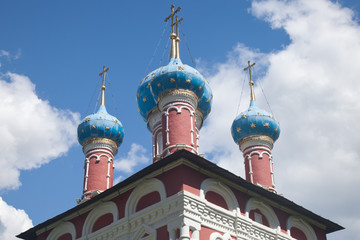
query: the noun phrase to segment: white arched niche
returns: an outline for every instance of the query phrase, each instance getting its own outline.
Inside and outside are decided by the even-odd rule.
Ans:
[[[136,212],[136,207],[140,199],[147,194],[151,193],[152,192],[158,192],[160,196],[160,201],[164,200],[166,197],[166,192],[164,184],[159,179],[153,178],[152,179],[144,180],[143,182],[139,183],[137,187],[133,190],[126,203],[125,212],[125,216],[130,216]]]
[[[246,216],[249,217],[249,214],[251,210],[259,209],[264,216],[265,216],[269,223],[270,228],[280,230],[280,224],[278,219],[274,211],[271,207],[264,203],[259,199],[255,198],[252,198],[248,200],[246,204]]]
[[[219,181],[212,178],[207,178],[201,183],[200,190],[200,198],[205,199],[206,194],[208,191],[212,191],[222,196],[224,199],[229,209],[229,211],[236,212],[240,215],[240,208],[239,208],[237,200],[234,194],[230,188],[224,184],[223,184]]]
[[[73,240],[76,239],[76,230],[74,224],[70,222],[63,222],[52,230],[47,238],[47,240],[56,240],[63,235],[69,233],[72,237]]]
[[[118,218],[118,210],[117,206],[114,202],[110,201],[102,203],[101,204],[92,210],[91,211],[87,217],[84,224],[83,229],[83,236],[85,236],[91,233],[94,226],[98,218],[106,214],[111,213],[113,217],[113,224]]]

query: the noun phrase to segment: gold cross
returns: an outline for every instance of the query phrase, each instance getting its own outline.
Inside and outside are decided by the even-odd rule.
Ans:
[[[252,67],[257,63],[250,64],[250,61],[248,61],[248,67],[244,68],[244,72],[245,71],[249,70],[250,80],[249,84],[251,89],[251,93],[250,98],[251,101],[255,101],[255,96],[253,87],[254,85],[254,83],[252,79],[251,68]]]
[[[103,76],[101,89],[102,93],[101,98],[101,103],[99,104],[104,105],[105,105],[105,98],[104,94],[106,93],[104,93],[106,88],[105,85],[105,73],[109,70],[109,66],[107,69],[104,64],[103,69],[104,70],[100,73],[99,74],[100,77],[102,75]]]
[[[183,19],[183,18],[182,16],[179,20],[178,17],[179,16],[176,16],[176,20],[173,24],[172,22],[172,28],[175,24],[176,26],[176,35],[179,36],[179,30],[178,25]]]
[[[167,17],[166,17],[164,21],[166,22],[171,18],[172,33],[174,33],[174,15],[181,10],[181,7],[178,7],[174,12],[174,7],[176,6],[172,5],[171,6],[171,14]]]

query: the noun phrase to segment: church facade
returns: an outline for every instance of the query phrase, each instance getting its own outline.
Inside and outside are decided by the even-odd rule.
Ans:
[[[182,19],[177,15],[181,8],[172,6],[171,13],[164,21],[171,21],[171,41],[170,60],[168,64],[149,73],[141,82],[137,91],[137,99],[139,112],[152,134],[153,156],[152,164],[119,183],[113,186],[113,160],[124,138],[124,129],[120,121],[107,112],[105,106],[105,80],[106,68],[100,73],[103,77],[101,105],[97,113],[87,116],[78,127],[78,138],[85,154],[83,192],[77,206],[18,235],[20,239],[35,240],[113,240],[117,239],[152,240],[173,240],[177,239],[198,240],[283,240],[287,239],[310,240],[326,240],[326,234],[343,229],[343,227],[312,212],[277,194],[274,182],[271,151],[280,133],[280,128],[276,118],[256,105],[251,69],[255,65],[250,63],[244,70],[249,71],[250,99],[249,109],[238,116],[233,122],[231,130],[232,137],[244,156],[246,180],[218,166],[199,155],[199,131],[211,110],[212,94],[210,86],[204,77],[195,69],[181,62],[180,56],[178,26]]]

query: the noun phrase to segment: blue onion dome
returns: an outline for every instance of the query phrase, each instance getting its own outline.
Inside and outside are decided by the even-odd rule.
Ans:
[[[271,138],[274,142],[278,139],[280,132],[280,127],[278,121],[269,113],[257,107],[255,99],[250,102],[249,109],[239,114],[233,122],[231,129],[232,135],[234,140],[237,144],[244,139],[251,136],[267,136]]]
[[[181,62],[180,58],[171,58],[168,65],[161,67],[150,73],[141,81],[137,91],[137,99],[139,111],[144,120],[146,121],[149,115],[157,106],[158,102],[163,95],[170,91],[179,89],[188,90],[194,93],[198,99],[198,111],[202,114],[203,120],[207,117],[211,110],[212,94],[210,86],[205,78],[195,69]]]
[[[120,121],[115,117],[109,114],[106,110],[105,105],[101,105],[97,113],[89,115],[82,121],[78,127],[78,139],[79,143],[83,146],[87,144],[90,140],[99,139],[106,139],[111,140],[119,147],[123,141],[124,135],[124,129]]]

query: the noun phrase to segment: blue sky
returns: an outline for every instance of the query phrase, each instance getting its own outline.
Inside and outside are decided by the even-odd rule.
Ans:
[[[246,110],[248,102],[248,87],[242,88],[245,76],[242,70],[249,60],[257,62],[254,79],[261,84],[282,129],[280,137],[274,148],[275,176],[278,191],[291,200],[344,226],[347,230],[329,235],[329,239],[357,238],[360,229],[359,210],[353,211],[360,195],[352,190],[360,183],[358,175],[360,151],[356,149],[360,142],[359,136],[354,134],[359,128],[356,121],[359,117],[359,99],[358,95],[360,72],[357,65],[360,51],[359,1],[342,0],[336,3],[324,0],[312,1],[232,1],[212,1],[105,1],[0,1],[0,90],[3,97],[0,101],[2,138],[0,142],[3,158],[0,162],[0,192],[2,213],[15,213],[24,218],[24,228],[40,223],[75,206],[75,199],[81,197],[82,189],[84,156],[81,147],[76,141],[76,128],[79,121],[96,110],[101,82],[99,75],[103,65],[111,67],[107,76],[106,109],[121,121],[125,129],[125,138],[116,158],[117,165],[116,180],[123,179],[151,163],[151,136],[138,112],[135,95],[138,84],[147,73],[160,66],[167,64],[169,26],[162,21],[169,13],[171,4],[183,6],[180,14],[184,19],[181,25],[185,37],[181,34],[181,57],[183,62],[198,68],[209,81],[214,93],[213,109],[200,134],[200,148],[208,159],[243,176],[243,163],[241,154],[231,139],[230,128],[240,101],[240,111]],[[0,215],[0,237],[5,238],[22,230],[8,214]],[[260,106],[269,109],[258,83],[256,93]]]

